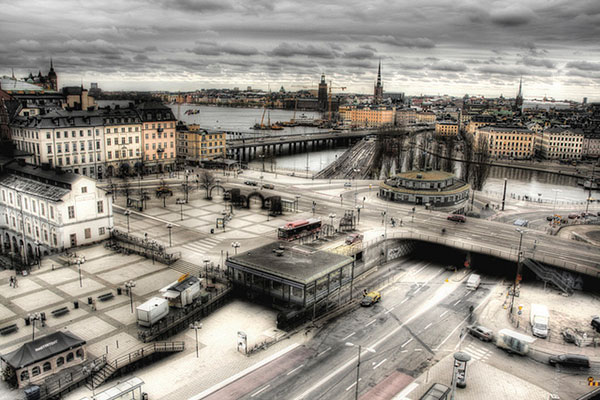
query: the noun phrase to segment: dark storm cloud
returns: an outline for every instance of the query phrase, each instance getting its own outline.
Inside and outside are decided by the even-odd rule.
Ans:
[[[305,0],[301,2],[281,0],[106,0],[102,3],[71,0],[23,0],[19,2],[0,0],[2,7],[0,22],[0,74],[9,74],[12,67],[21,75],[46,69],[51,56],[58,69],[61,83],[76,84],[89,75],[97,82],[138,82],[135,87],[168,87],[169,82],[209,82],[214,85],[263,87],[281,81],[317,82],[322,71],[335,79],[336,84],[349,86],[349,90],[371,92],[378,60],[382,58],[384,86],[408,92],[423,92],[433,83],[449,93],[477,92],[495,94],[521,74],[528,77],[528,91],[551,95],[554,90],[592,97],[600,93],[598,86],[577,86],[576,82],[598,79],[579,75],[593,75],[599,70],[600,2],[596,0],[467,0],[418,2],[406,0],[387,2],[383,0]]]

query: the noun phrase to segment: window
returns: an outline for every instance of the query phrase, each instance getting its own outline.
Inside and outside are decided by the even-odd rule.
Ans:
[[[90,239],[91,237],[91,228],[87,228],[84,230],[84,234],[86,239]]]
[[[100,227],[98,230],[99,235],[101,236],[105,234],[105,229],[104,227]]]
[[[101,200],[97,202],[97,207],[98,213],[103,213],[103,201]]]
[[[26,370],[25,370],[21,372],[20,376],[20,380],[21,382],[28,381],[29,379],[29,372]]]
[[[135,139],[135,143],[138,144],[139,144],[139,136],[136,136]]]
[[[47,145],[47,152],[48,154],[52,154],[52,147],[51,145]]]
[[[71,219],[75,218],[75,215],[74,206],[70,206],[69,205],[68,210],[69,219]]]
[[[107,152],[107,157],[108,159],[112,159],[112,152],[110,151]]]
[[[110,146],[111,144],[111,139],[109,138],[107,138],[107,146]]]
[[[74,359],[74,354],[71,352],[67,354],[66,358],[66,362],[68,363],[73,361]]]
[[[87,193],[87,188],[88,187],[84,186],[81,188],[81,192],[83,193]]]
[[[76,357],[82,359],[84,358],[84,354],[83,349],[79,348],[81,349],[77,349],[76,353]]]
[[[50,362],[46,362],[44,363],[42,368],[43,372],[46,372],[51,370],[51,364]]]
[[[80,142],[80,149],[81,151],[85,151],[85,142],[81,141],[83,142]]]
[[[61,153],[62,151],[61,144],[58,144],[56,145],[57,149],[57,153]]]
[[[107,128],[106,131],[106,133],[111,133],[110,130],[110,128]],[[110,143],[110,139],[108,139],[109,144],[108,142],[109,145]]]
[[[39,375],[41,373],[40,371],[40,367],[38,366],[36,366],[32,368],[32,377],[35,376]]]

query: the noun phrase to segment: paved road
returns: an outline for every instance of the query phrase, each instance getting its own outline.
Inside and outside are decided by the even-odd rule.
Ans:
[[[396,266],[391,273],[402,273],[402,279],[382,290],[382,301],[371,308],[359,308],[327,325],[306,345],[237,381],[212,395],[208,399],[281,399],[351,399],[354,395],[356,380],[357,345],[362,345],[359,393],[364,394],[388,377],[392,377],[398,391],[428,367],[436,352],[441,354],[453,350],[461,329],[468,317],[470,306],[477,307],[497,282],[484,283],[476,292],[467,290],[463,283],[452,281],[452,273],[444,270],[441,266],[418,260],[414,260]]]

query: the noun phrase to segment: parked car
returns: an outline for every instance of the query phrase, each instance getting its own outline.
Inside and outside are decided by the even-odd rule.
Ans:
[[[599,333],[600,333],[600,317],[598,316],[594,316],[591,322],[591,326]]]
[[[263,190],[264,189],[268,189],[273,190],[275,185],[266,183],[262,185]]]
[[[456,214],[452,214],[448,216],[447,219],[448,220],[456,222],[460,222],[462,223],[466,222],[466,217],[463,215]]]
[[[367,307],[372,305],[380,301],[381,297],[380,293],[376,291],[372,291],[372,292],[367,293],[363,298],[360,304]]]
[[[345,188],[351,188],[352,185],[351,182],[345,182],[344,185]]]
[[[438,383],[434,383],[429,389],[419,400],[447,400],[451,390],[448,386]]]
[[[576,339],[577,338],[576,333],[573,329],[569,328],[565,328],[561,333],[562,336],[564,341],[568,343],[575,343]]]
[[[590,368],[590,361],[588,357],[584,355],[574,354],[560,354],[562,355],[551,356],[549,359],[549,364],[553,366],[556,365],[583,368]]]
[[[580,217],[579,214],[569,214],[568,217],[568,219],[578,219]]]
[[[354,233],[349,235],[348,235],[345,240],[345,244],[350,245],[359,242],[363,240],[363,236],[362,234]]]
[[[258,183],[254,181],[253,181],[248,180],[243,183],[250,186],[258,186]]]
[[[483,341],[488,342],[492,341],[493,339],[493,332],[491,329],[478,325],[472,325],[467,327],[467,332],[471,335]]]

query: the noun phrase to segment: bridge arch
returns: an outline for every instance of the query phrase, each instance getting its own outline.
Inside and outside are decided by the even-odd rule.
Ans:
[[[260,192],[254,191],[247,195],[246,200],[246,208],[250,208],[250,204],[251,200],[253,197],[257,197],[260,199],[261,203],[261,209],[264,209],[265,207],[265,198]]]
[[[213,195],[213,190],[216,188],[220,188],[225,194],[226,190],[222,185],[216,184],[210,188],[209,195],[209,199],[212,199]]]

